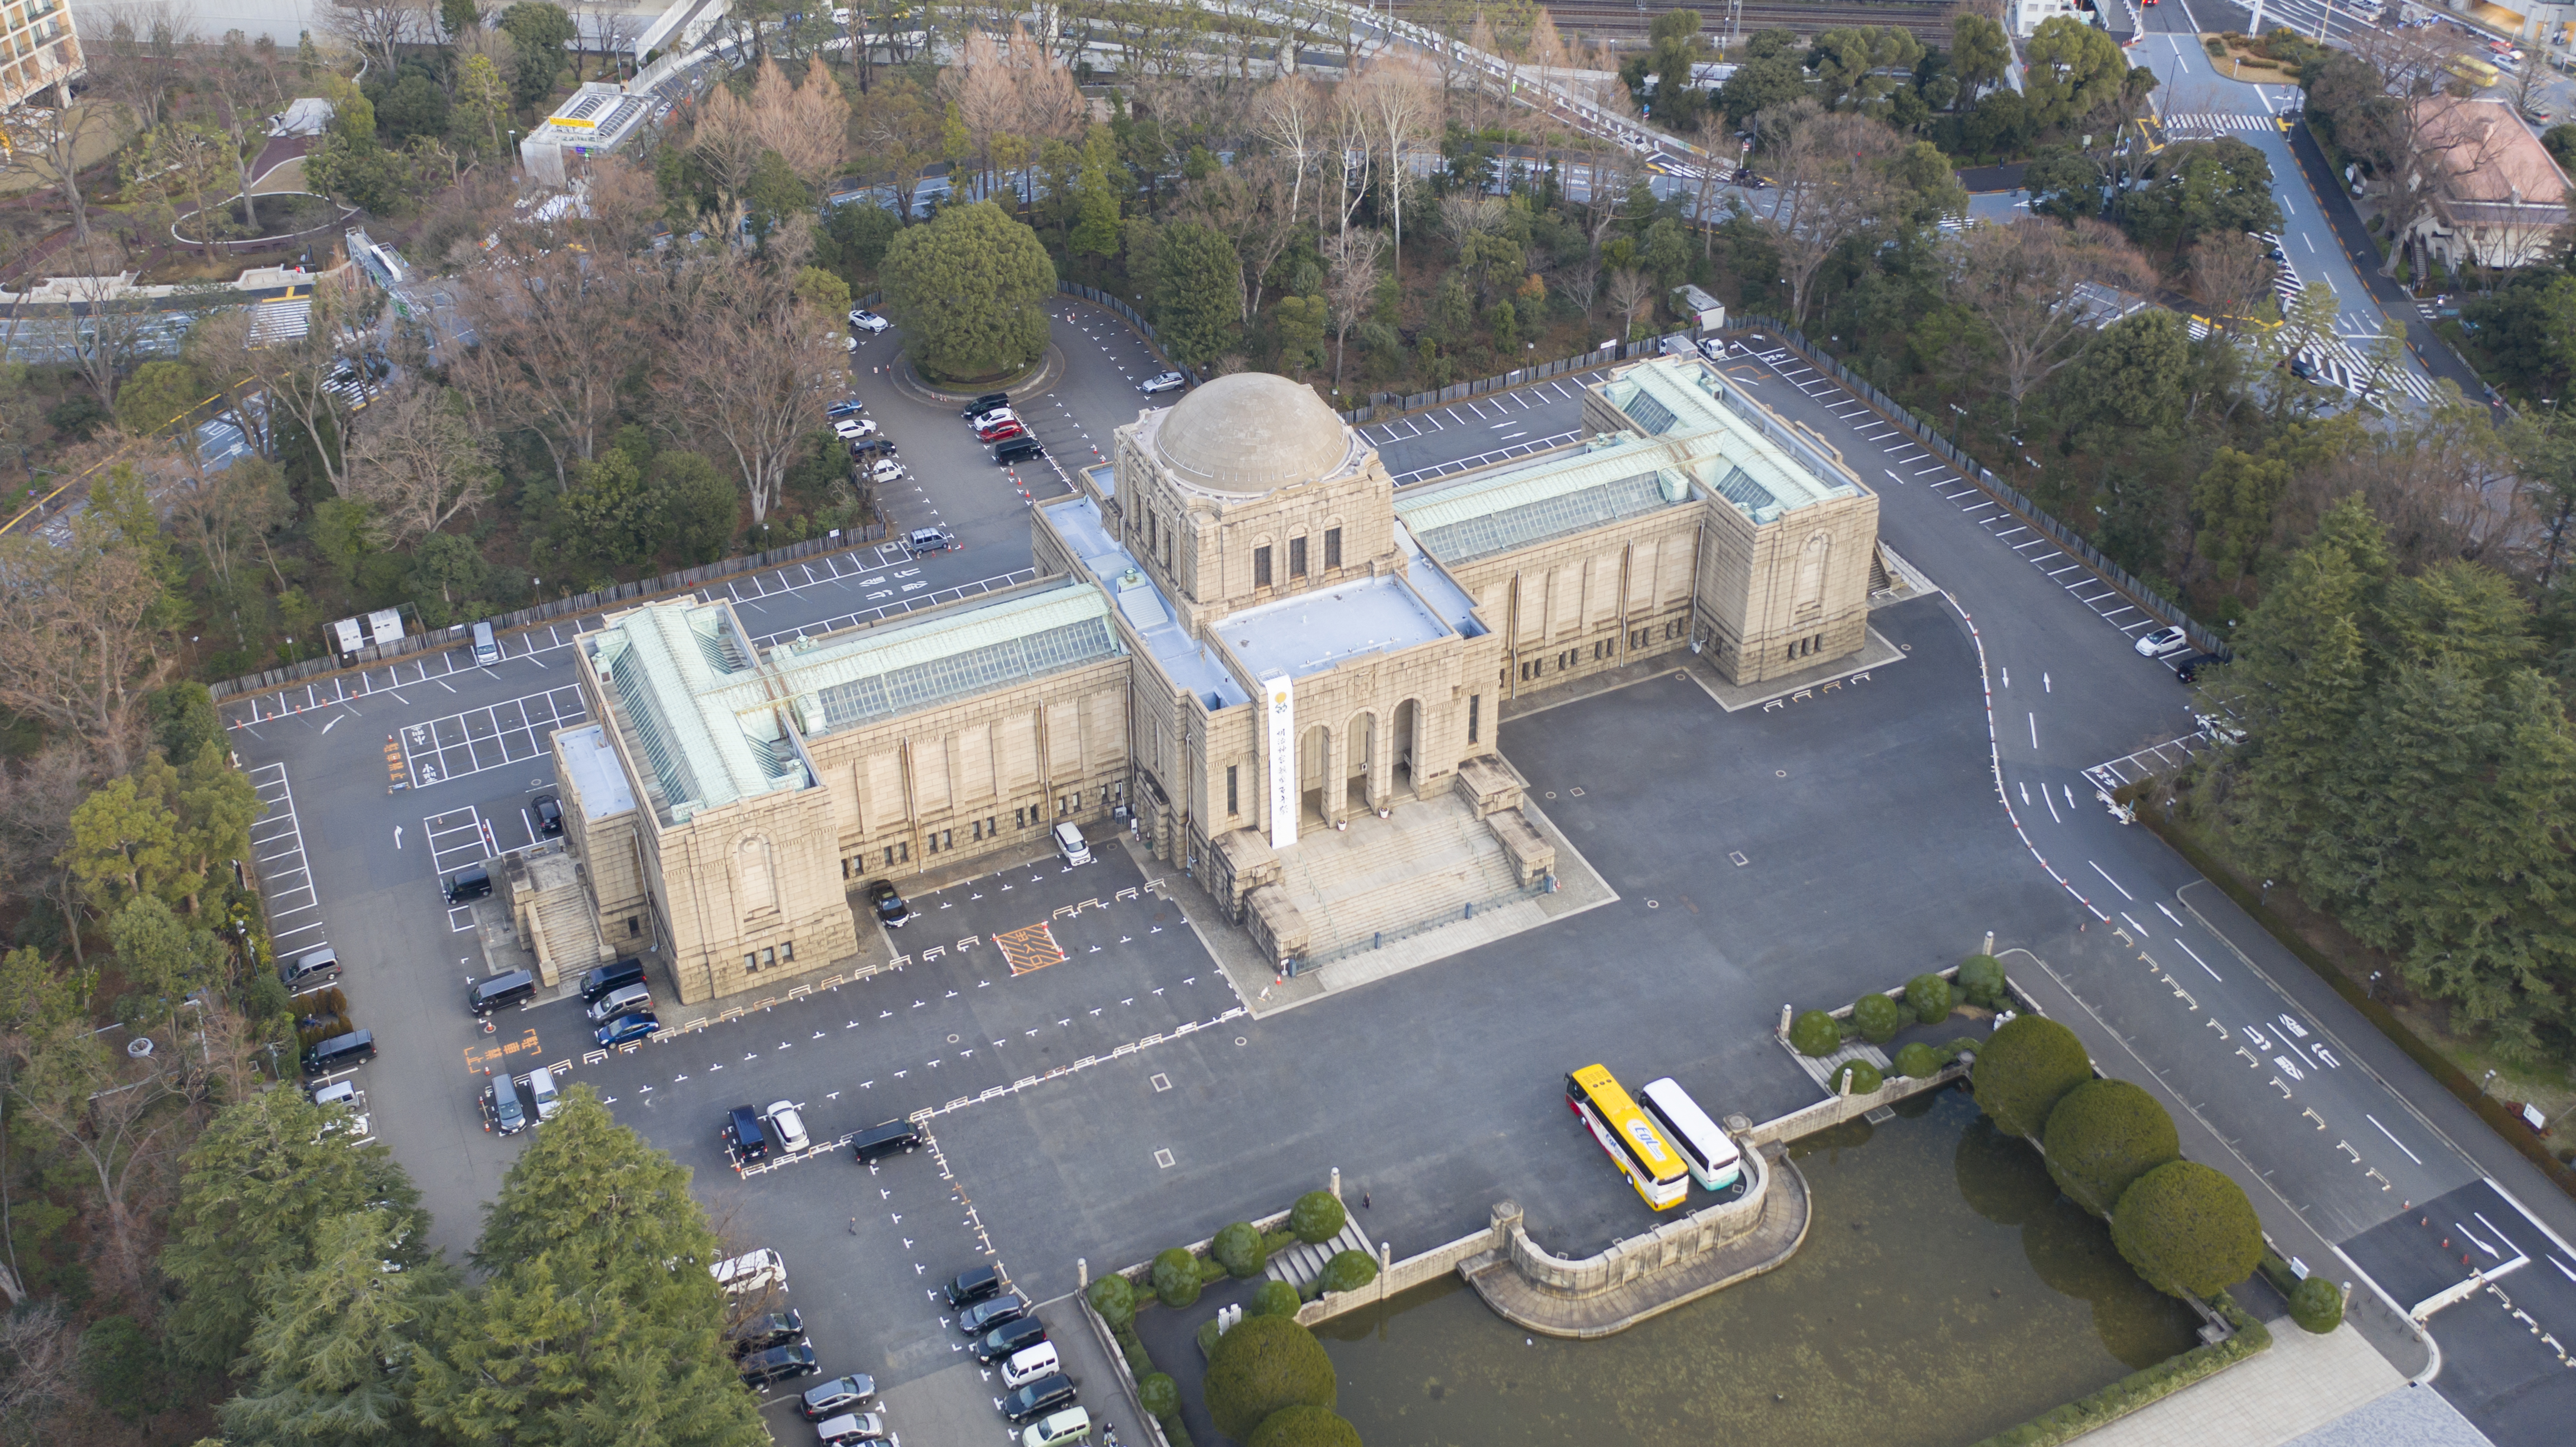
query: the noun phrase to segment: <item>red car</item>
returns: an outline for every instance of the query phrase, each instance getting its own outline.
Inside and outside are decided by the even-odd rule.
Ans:
[[[1016,418],[998,418],[976,429],[976,435],[979,440],[988,443],[1000,441],[1025,435],[1025,429]]]

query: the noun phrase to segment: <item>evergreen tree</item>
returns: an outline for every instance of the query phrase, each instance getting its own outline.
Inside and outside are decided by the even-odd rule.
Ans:
[[[388,1271],[404,1243],[404,1220],[393,1212],[361,1209],[322,1222],[308,1268],[273,1268],[261,1280],[262,1315],[249,1340],[245,1363],[257,1370],[254,1384],[218,1408],[228,1441],[284,1447],[340,1447],[345,1444],[398,1444],[427,1441],[408,1409],[412,1357],[432,1311],[452,1284],[452,1274],[438,1261]]]
[[[1231,240],[1213,228],[1200,222],[1183,221],[1170,224],[1162,232],[1155,300],[1158,338],[1166,352],[1182,365],[1196,368],[1237,347],[1242,309],[1241,261]]]

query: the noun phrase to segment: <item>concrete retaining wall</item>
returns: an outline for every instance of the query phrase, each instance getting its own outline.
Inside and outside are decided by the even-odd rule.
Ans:
[[[1522,1276],[1541,1289],[1568,1296],[1595,1295],[1707,1253],[1750,1230],[1762,1214],[1771,1180],[1772,1166],[1757,1149],[1746,1149],[1742,1158],[1748,1186],[1737,1199],[1715,1204],[1677,1219],[1659,1223],[1647,1233],[1620,1241],[1602,1253],[1576,1261],[1556,1257],[1532,1241],[1521,1225],[1519,1208],[1508,1203],[1495,1207],[1495,1229],[1508,1235],[1508,1259]]]
[[[1897,1077],[1886,1080],[1879,1091],[1833,1097],[1753,1127],[1748,1137],[1756,1145],[1774,1144],[1817,1132],[1918,1094],[1946,1086],[1966,1076],[1971,1068],[1967,1062],[1954,1062],[1934,1077],[1925,1078]]]

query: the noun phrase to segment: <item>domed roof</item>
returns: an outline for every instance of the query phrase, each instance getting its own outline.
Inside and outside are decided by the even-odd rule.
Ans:
[[[1327,476],[1341,469],[1353,446],[1342,421],[1312,389],[1277,375],[1245,372],[1219,377],[1192,391],[1160,422],[1154,445],[1160,459],[1186,482],[1215,491],[1250,496],[1263,494],[1282,486]]]

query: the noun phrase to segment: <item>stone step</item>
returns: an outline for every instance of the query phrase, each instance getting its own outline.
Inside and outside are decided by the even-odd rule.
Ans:
[[[1374,1255],[1374,1249],[1355,1221],[1346,1219],[1345,1227],[1334,1239],[1321,1245],[1295,1241],[1273,1253],[1265,1267],[1265,1278],[1287,1282],[1302,1289],[1312,1283],[1332,1257],[1348,1249]]]

